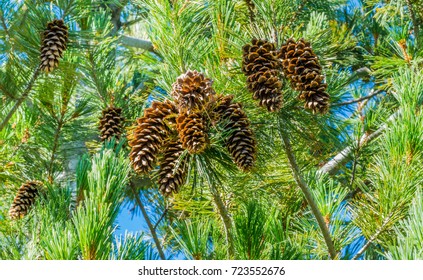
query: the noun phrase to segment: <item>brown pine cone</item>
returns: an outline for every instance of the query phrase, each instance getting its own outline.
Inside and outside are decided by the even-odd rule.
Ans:
[[[35,181],[28,181],[22,185],[19,189],[9,210],[9,215],[11,219],[18,219],[23,218],[27,214],[34,202],[39,192],[39,189],[41,185],[41,182]]]
[[[278,111],[281,107],[283,102],[281,89],[283,85],[281,80],[279,78],[279,70],[280,66],[277,53],[274,44],[264,40],[253,39],[251,44],[246,44],[243,48],[243,54],[242,69],[247,78],[248,89],[253,93],[253,99],[259,100],[259,105],[267,108],[268,111]]]
[[[188,155],[185,155],[182,159],[181,156],[185,150],[182,146],[182,144],[179,139],[168,142],[164,148],[164,152],[161,161],[159,173],[159,188],[162,194],[167,196],[178,192],[180,186],[184,184],[187,176],[188,162]]]
[[[67,49],[68,33],[68,27],[64,23],[63,19],[56,19],[47,24],[47,28],[44,32],[42,38],[41,52],[40,59],[41,57],[40,69],[48,73],[54,70],[58,66],[59,62],[59,58],[63,58],[63,52]]]
[[[191,113],[185,112],[180,114],[176,120],[177,124],[178,133],[182,143],[182,147],[188,150],[190,154],[199,154],[203,152],[206,148],[208,144],[207,123],[206,119],[202,113],[196,111]]]
[[[233,102],[234,95],[218,95],[216,99],[216,104],[214,108],[211,111],[217,115],[218,117],[218,121],[223,118],[223,117],[225,113]]]
[[[130,158],[133,167],[136,172],[143,173],[147,173],[152,169],[153,169],[156,158],[163,144],[163,141],[168,137],[168,133],[173,122],[174,115],[178,113],[176,106],[173,102],[167,100],[163,102],[154,101],[151,108],[146,109],[142,118],[137,119],[137,125],[130,136],[129,146],[131,147]]]
[[[231,103],[232,97],[228,96],[222,103],[221,108],[223,112],[222,121],[224,125],[224,129],[228,134],[226,141],[226,146],[234,161],[241,170],[248,171],[253,167],[256,155],[256,142],[247,116],[243,110],[241,103]]]
[[[291,38],[280,48],[280,57],[282,60],[283,71],[285,75],[291,82],[291,87],[300,92],[299,98],[305,101],[305,108],[310,109],[314,112],[325,113],[329,107],[329,96],[326,90],[328,85],[323,81],[324,77],[322,74],[322,68],[315,53],[313,51],[309,43],[302,38],[297,42]]]
[[[102,117],[100,118],[100,122],[99,127],[101,140],[103,141],[110,140],[113,136],[117,139],[119,139],[121,135],[123,127],[123,123],[124,119],[122,116],[122,109],[114,107],[115,106],[110,106],[102,111]]]
[[[178,77],[176,82],[172,86],[172,90],[171,94],[173,98],[177,101],[180,111],[184,111],[196,109],[202,109],[209,101],[211,96],[215,93],[212,87],[213,80],[207,78],[200,72],[188,70],[186,73]]]

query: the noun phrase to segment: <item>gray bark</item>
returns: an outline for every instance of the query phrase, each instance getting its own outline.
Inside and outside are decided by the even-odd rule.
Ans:
[[[343,164],[348,161],[355,147],[362,147],[373,140],[380,136],[387,128],[389,123],[396,119],[399,115],[401,111],[397,111],[388,118],[385,124],[384,124],[378,129],[372,133],[363,135],[360,139],[356,141],[351,145],[344,149],[317,171],[318,174],[326,174],[324,173],[334,174],[339,168]]]

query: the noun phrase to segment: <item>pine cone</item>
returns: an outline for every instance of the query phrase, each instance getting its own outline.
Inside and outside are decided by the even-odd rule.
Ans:
[[[23,218],[27,214],[34,202],[36,197],[38,194],[41,183],[37,181],[28,181],[22,185],[19,189],[9,210],[9,215],[11,219],[16,219]]]
[[[322,74],[322,69],[317,57],[310,46],[310,43],[301,38],[297,43],[291,38],[280,48],[280,55],[282,62],[284,75],[291,81],[291,87],[300,92],[299,98],[305,101],[305,108],[311,109],[314,112],[325,113],[329,107],[329,94],[326,92],[327,84],[323,82],[324,78]]]
[[[123,123],[124,119],[122,116],[122,109],[111,106],[102,111],[102,116],[100,119],[99,129],[101,134],[101,140],[104,141],[111,139],[114,135],[116,139],[119,139],[121,135],[123,127]]]
[[[250,123],[247,116],[243,110],[241,103],[231,103],[232,97],[228,96],[221,104],[221,109],[223,112],[222,120],[224,124],[224,129],[228,134],[226,141],[226,146],[234,161],[241,170],[246,171],[250,170],[254,166],[256,151],[256,142],[254,138],[253,133],[250,127]]]
[[[176,121],[177,125],[178,132],[182,143],[182,147],[187,150],[192,154],[197,154],[202,153],[206,149],[208,142],[207,127],[207,123],[205,117],[199,112],[193,112],[189,113],[185,112],[179,115]]]
[[[59,62],[59,58],[63,58],[63,52],[66,50],[68,38],[68,27],[64,23],[63,19],[56,19],[47,24],[47,28],[44,32],[42,38],[41,54],[40,56],[41,60],[40,69],[48,73],[52,71],[57,67]]]
[[[210,105],[207,111],[210,115],[214,126],[215,125],[223,119],[224,114],[231,104],[234,97],[233,95],[226,95],[218,94],[215,99],[213,103],[211,104]]]
[[[172,90],[171,94],[178,104],[180,109],[180,111],[184,111],[194,109],[202,109],[209,102],[210,98],[214,93],[212,86],[213,81],[207,78],[201,73],[200,73],[195,70],[193,71],[189,70],[185,73],[178,77],[176,82],[172,86]]]
[[[274,44],[264,40],[253,39],[251,45],[249,43],[243,47],[243,56],[242,69],[247,78],[248,89],[253,93],[253,99],[259,100],[259,105],[267,108],[268,111],[278,111],[282,105],[282,94],[281,89],[283,85],[281,80],[279,78],[279,68],[280,66]]]
[[[179,191],[179,187],[185,182],[187,174],[188,162],[187,156],[180,158],[185,149],[183,148],[181,143],[178,138],[177,142],[176,140],[168,142],[164,149],[164,153],[161,162],[159,173],[159,188],[163,195],[170,195]]]
[[[137,119],[137,124],[130,138],[129,145],[131,147],[130,158],[133,167],[136,172],[147,173],[152,169],[158,154],[162,146],[163,142],[168,137],[168,132],[174,120],[171,120],[173,114],[177,114],[177,109],[174,103],[169,101],[161,102],[154,101],[151,108],[146,109],[142,118]]]

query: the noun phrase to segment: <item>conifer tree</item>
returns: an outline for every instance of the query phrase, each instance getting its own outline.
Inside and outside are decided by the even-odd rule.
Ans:
[[[422,259],[423,255],[417,247],[422,243],[423,130],[422,13],[419,1],[273,0],[228,0],[170,1],[122,0],[102,1],[84,0],[22,1],[12,0],[0,2],[0,259],[170,259],[182,256],[189,259]],[[144,223],[138,225],[139,231],[119,234],[117,228],[126,229],[121,215],[141,215]]]

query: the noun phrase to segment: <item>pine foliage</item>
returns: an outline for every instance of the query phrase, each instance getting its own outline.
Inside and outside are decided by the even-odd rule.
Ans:
[[[0,259],[109,259],[113,260],[186,258],[198,260],[233,259],[422,259],[422,235],[423,121],[422,22],[421,1],[407,1],[227,0],[91,1],[0,1]],[[130,214],[144,216],[138,232],[124,232],[127,226],[122,217]]]

